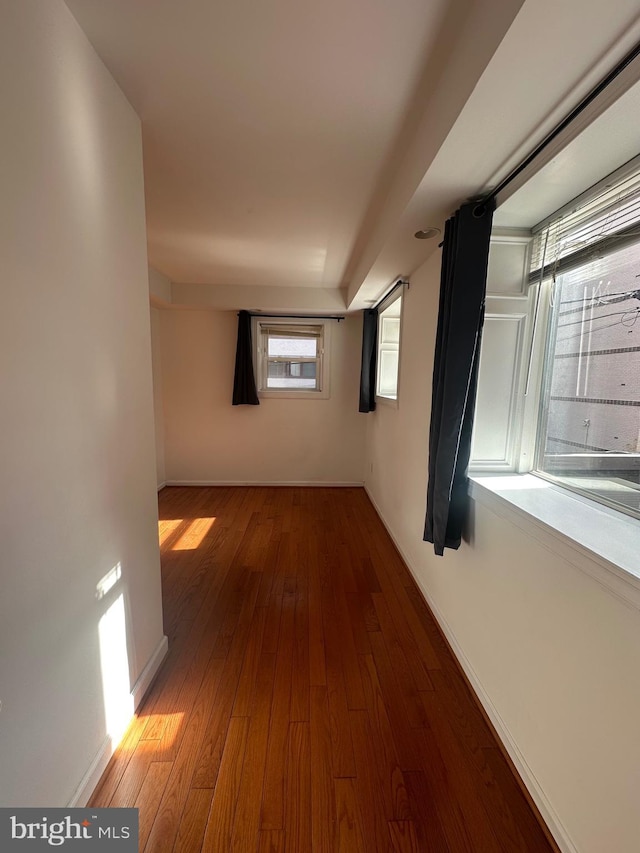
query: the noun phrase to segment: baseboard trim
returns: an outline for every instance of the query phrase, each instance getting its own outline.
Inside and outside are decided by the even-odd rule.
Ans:
[[[156,676],[169,650],[168,643],[168,637],[163,635],[152,655],[134,685],[131,691],[131,695],[133,699],[134,711],[138,708]]]
[[[164,480],[163,482],[157,485],[157,491],[160,492],[167,484],[166,480],[165,482]]]
[[[69,808],[86,806],[89,799],[118,745],[107,735],[101,746],[68,804]],[[168,652],[168,637],[164,634],[131,691],[134,711],[137,709],[157,674]]]
[[[546,827],[550,836],[562,853],[578,853],[577,849],[517,744],[508,727],[498,711],[470,662],[443,614],[436,604],[427,586],[420,579],[419,574],[402,548],[392,528],[388,525],[380,508],[365,483],[365,491],[383,525],[387,531],[403,561],[409,570],[417,586],[434,616],[444,637],[449,645],[496,735],[499,740]]]
[[[225,480],[167,480],[164,485],[167,486],[192,486],[197,487],[220,486],[230,487],[239,486],[276,487],[323,487],[327,488],[344,487],[357,487],[362,488],[364,485],[363,481],[280,481],[258,480],[254,481],[246,480],[229,481]]]
[[[107,735],[101,747],[71,799],[68,804],[68,808],[85,807],[92,793],[95,789],[115,750],[115,746],[112,741],[111,737]]]

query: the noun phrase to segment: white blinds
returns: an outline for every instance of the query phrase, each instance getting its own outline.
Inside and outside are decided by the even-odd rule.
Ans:
[[[620,247],[640,236],[640,165],[631,172],[626,170],[626,176],[604,181],[565,207],[535,231],[532,250],[530,282],[534,283],[554,272],[561,272],[586,262],[591,258]]]
[[[275,324],[268,325],[260,323],[260,328],[261,334],[271,337],[288,338],[322,338],[323,328],[321,325],[303,325],[283,324],[279,325]]]

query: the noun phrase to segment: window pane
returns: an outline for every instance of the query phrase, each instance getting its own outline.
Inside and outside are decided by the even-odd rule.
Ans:
[[[285,389],[290,388],[315,390],[317,386],[317,362],[275,361],[269,360],[267,364],[267,387],[272,389],[279,388]]]
[[[398,350],[380,350],[379,384],[378,395],[394,399],[397,399],[397,386],[399,355]]]
[[[276,337],[269,337],[268,342],[267,353],[269,357],[285,357],[294,356],[312,358],[317,357],[317,350],[318,342],[317,338],[306,338],[298,337],[294,338]]]
[[[378,331],[378,361],[376,394],[381,397],[397,399],[400,337],[400,320],[402,301],[401,296],[379,314]]]
[[[545,375],[543,407],[543,432],[538,464],[540,470],[561,478],[567,485],[587,491],[595,497],[638,511],[640,507],[640,292],[636,277],[640,268],[640,244],[623,249],[559,276],[555,288]]]
[[[381,323],[381,343],[385,344],[390,343],[399,344],[400,332],[400,317],[387,317],[383,313]]]

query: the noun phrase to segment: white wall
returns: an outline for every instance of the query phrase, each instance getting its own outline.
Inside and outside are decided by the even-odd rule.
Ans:
[[[0,256],[3,276],[0,318],[1,430],[2,440],[0,530],[0,805],[62,806],[70,802],[95,757],[108,755],[110,733],[115,733],[131,710],[130,689],[162,644],[145,224],[140,123],[61,0],[0,0],[0,93],[2,124]],[[96,593],[99,581],[119,564],[122,577],[100,599]]]
[[[546,799],[547,806],[565,832],[564,849],[590,853],[637,853],[638,841],[640,674],[637,663],[640,643],[640,615],[580,570],[579,555],[571,563],[481,503],[472,505],[471,540],[455,552],[447,551],[444,558],[434,557],[432,545],[422,542],[428,461],[427,452],[434,340],[437,319],[440,257],[439,252],[412,277],[405,305],[402,347],[399,409],[381,408],[369,417],[366,485],[418,581],[441,620],[495,719],[499,720]]]
[[[327,400],[263,399],[260,406],[231,406],[236,342],[237,312],[198,310],[162,311],[162,360],[165,421],[166,481],[211,482],[259,482],[272,483],[295,482],[363,482],[365,416],[358,413],[358,398],[361,338],[361,317],[357,316],[331,326],[331,397]]]
[[[170,305],[172,301],[172,284],[170,280],[160,272],[149,266],[148,270],[149,284],[149,293],[151,300],[157,304],[164,305]]]
[[[156,472],[157,488],[162,487],[166,480],[165,462],[164,417],[161,341],[161,309],[152,307],[150,312],[151,320],[151,337],[154,413],[156,460]]]

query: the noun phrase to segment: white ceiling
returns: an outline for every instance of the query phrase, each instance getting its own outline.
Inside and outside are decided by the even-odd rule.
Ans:
[[[306,291],[305,304],[344,303],[354,309],[379,296],[394,276],[411,273],[438,243],[414,240],[417,228],[440,224],[464,198],[490,186],[593,85],[638,36],[638,0],[610,0],[605,19],[596,0],[406,0],[323,0],[322,4],[299,0],[223,3],[210,0],[66,0],[69,7],[142,119],[150,263],[175,283],[174,300],[188,286],[189,302],[216,305],[216,293],[228,304],[237,290],[237,307],[250,298],[254,308],[270,309],[269,295],[277,289],[279,305],[291,294],[290,310]]]

